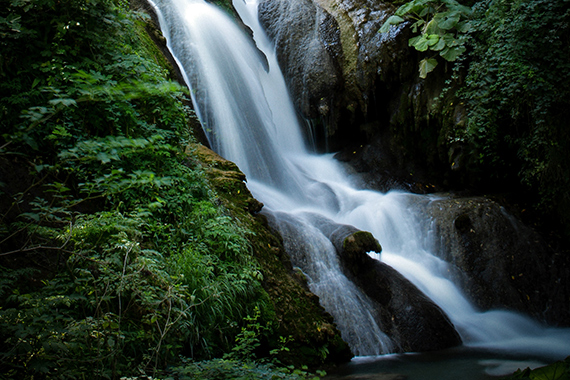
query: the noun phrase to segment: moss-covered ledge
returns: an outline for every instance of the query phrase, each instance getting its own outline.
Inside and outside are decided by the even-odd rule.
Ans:
[[[197,158],[220,202],[244,228],[251,232],[247,237],[252,246],[254,257],[258,260],[263,276],[262,285],[267,294],[267,309],[264,314],[265,318],[269,318],[275,327],[274,336],[270,337],[269,346],[276,345],[280,336],[292,338],[288,345],[289,351],[282,354],[281,361],[295,364],[318,365],[336,363],[349,360],[352,355],[348,346],[342,339],[330,315],[320,306],[318,297],[309,291],[303,275],[294,270],[282,245],[281,238],[270,231],[264,216],[258,214],[263,205],[252,196],[245,182],[245,176],[234,163],[225,159],[201,144],[193,144],[186,150],[193,157]]]

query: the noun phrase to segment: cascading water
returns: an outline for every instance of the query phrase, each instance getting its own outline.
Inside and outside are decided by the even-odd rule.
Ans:
[[[376,257],[399,271],[442,308],[456,327],[466,345],[548,355],[554,359],[570,354],[570,331],[548,329],[520,315],[501,311],[479,312],[472,307],[459,290],[446,276],[447,264],[430,253],[430,234],[422,234],[415,204],[430,201],[430,197],[393,192],[385,194],[353,188],[341,166],[328,155],[317,156],[309,153],[304,144],[299,124],[271,45],[257,21],[257,3],[236,0],[234,5],[245,23],[253,30],[256,44],[223,12],[201,0],[153,0],[164,35],[192,90],[193,101],[213,149],[226,158],[235,162],[247,176],[250,190],[280,223],[283,232],[293,233],[298,238],[285,244],[296,244],[292,261],[304,271],[309,280],[312,291],[319,296],[323,305],[333,316],[344,338],[356,355],[374,355],[391,352],[393,345],[372,316],[370,300],[342,274],[333,245],[314,224],[316,220],[325,218],[340,224],[348,224],[373,233],[383,246],[382,256]]]

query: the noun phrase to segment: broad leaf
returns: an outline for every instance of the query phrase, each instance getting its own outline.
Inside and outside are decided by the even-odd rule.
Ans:
[[[413,37],[408,40],[408,46],[412,47],[412,46],[416,47],[414,46],[422,39],[423,35],[418,35],[420,36]]]
[[[437,65],[437,60],[433,58],[427,58],[420,61],[419,68],[419,73],[420,78],[426,78],[427,74],[432,71],[434,70]]]
[[[441,13],[442,17],[438,24],[440,28],[445,30],[449,30],[455,27],[459,21],[461,16],[460,12],[456,11],[447,11],[449,12]]]
[[[449,9],[454,8],[460,5],[459,4],[457,1],[453,0],[441,0],[442,3],[446,4]]]
[[[462,33],[466,33],[470,31],[472,28],[472,24],[468,21],[461,21],[463,22],[459,22],[456,26],[456,30]]]
[[[455,47],[460,45],[460,41],[454,37],[454,35],[450,33],[446,33],[443,37],[447,46],[450,47]]]
[[[457,1],[451,0],[441,0],[442,3],[446,4],[446,5],[448,9],[453,11],[457,11],[465,15],[466,16],[468,16],[472,14],[472,10],[470,7],[463,5],[459,4]]]
[[[440,36],[436,35],[431,35],[423,34],[423,35],[409,39],[409,46],[413,46],[416,50],[421,51],[426,51],[429,47],[435,45],[438,41]]]
[[[472,8],[471,8],[467,6],[458,4],[455,8],[456,10],[460,12],[467,17],[469,17],[473,12]]]
[[[392,15],[386,20],[382,26],[379,31],[382,33],[387,33],[392,25],[397,25],[404,21],[405,20],[401,17],[396,15]]]
[[[423,28],[423,26],[425,23],[426,22],[422,19],[417,20],[412,26],[412,29],[413,33],[418,33],[418,29],[421,28]]]
[[[438,21],[436,17],[433,18],[433,19],[429,21],[425,28],[424,33],[431,34],[442,34]]]
[[[430,34],[427,36],[428,44],[431,47],[435,45],[439,42],[440,38],[440,36],[436,34]]]
[[[449,47],[440,52],[440,55],[446,60],[451,62],[456,60],[458,56],[459,56],[467,49],[463,46],[458,46],[456,47]]]
[[[550,365],[532,370],[529,377],[533,380],[568,380],[569,378],[567,367],[566,363],[562,362],[557,362]]]
[[[401,6],[395,13],[395,14],[399,16],[403,16],[409,13],[410,12],[416,13],[422,10],[426,4],[430,2],[432,0],[414,0],[412,1],[407,3]]]
[[[445,39],[443,38],[439,38],[438,42],[435,45],[430,47],[431,50],[435,51],[439,51],[443,50],[446,46]]]

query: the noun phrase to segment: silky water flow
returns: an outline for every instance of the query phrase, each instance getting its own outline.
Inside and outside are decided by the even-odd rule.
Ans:
[[[570,354],[570,330],[549,328],[519,314],[497,310],[481,312],[470,304],[456,285],[446,277],[448,264],[430,253],[432,233],[422,228],[418,204],[432,201],[435,197],[415,195],[396,191],[382,193],[354,188],[341,166],[329,155],[311,154],[304,141],[300,125],[277,62],[273,46],[258,22],[256,0],[234,0],[234,6],[245,24],[254,31],[254,41],[222,11],[202,0],[151,0],[158,14],[161,29],[190,89],[196,110],[212,148],[223,157],[236,163],[248,178],[248,186],[255,197],[264,203],[264,212],[275,220],[285,238],[284,244],[294,264],[306,274],[312,291],[319,296],[322,305],[332,315],[344,339],[358,357],[391,353],[395,347],[373,316],[372,306],[369,298],[343,275],[333,245],[316,225],[323,220],[350,225],[373,234],[383,247],[382,254],[371,252],[371,256],[395,268],[437,304],[448,316],[462,337],[465,346],[561,359]]]

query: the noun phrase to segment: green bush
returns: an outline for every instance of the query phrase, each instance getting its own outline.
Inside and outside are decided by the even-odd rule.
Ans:
[[[183,150],[192,139],[188,123],[196,116],[185,106],[187,90],[167,79],[168,71],[155,63],[144,36],[144,16],[128,11],[125,4],[110,0],[10,0],[0,10],[0,173],[13,180],[0,183],[0,296],[0,372],[9,378],[81,378],[88,373],[90,378],[116,378],[144,373],[155,375],[180,361],[180,354],[203,359],[231,350],[246,318],[257,307],[264,311],[266,296],[260,285],[261,275],[247,239],[250,234],[219,205],[199,166]]]
[[[413,0],[399,7],[394,14],[386,20],[379,31],[383,33],[388,32],[391,26],[398,25],[406,20],[413,22],[411,26],[412,32],[417,35],[409,39],[409,46],[413,46],[417,51],[424,52],[428,51],[435,53],[421,60],[419,66],[419,78],[426,78],[427,74],[433,71],[438,64],[437,57],[438,55],[446,61],[453,62],[466,51],[466,44],[468,40],[468,35],[472,28],[469,20],[472,12],[470,8],[453,0]]]
[[[261,364],[253,362],[245,362],[229,359],[213,359],[213,360],[198,362],[191,362],[179,367],[176,367],[171,370],[173,377],[183,380],[198,379],[221,380],[231,379],[240,380],[277,380],[281,379],[286,380],[318,380],[326,374],[322,371],[318,371],[318,376],[313,375],[305,369],[299,369],[279,367],[269,364]]]

